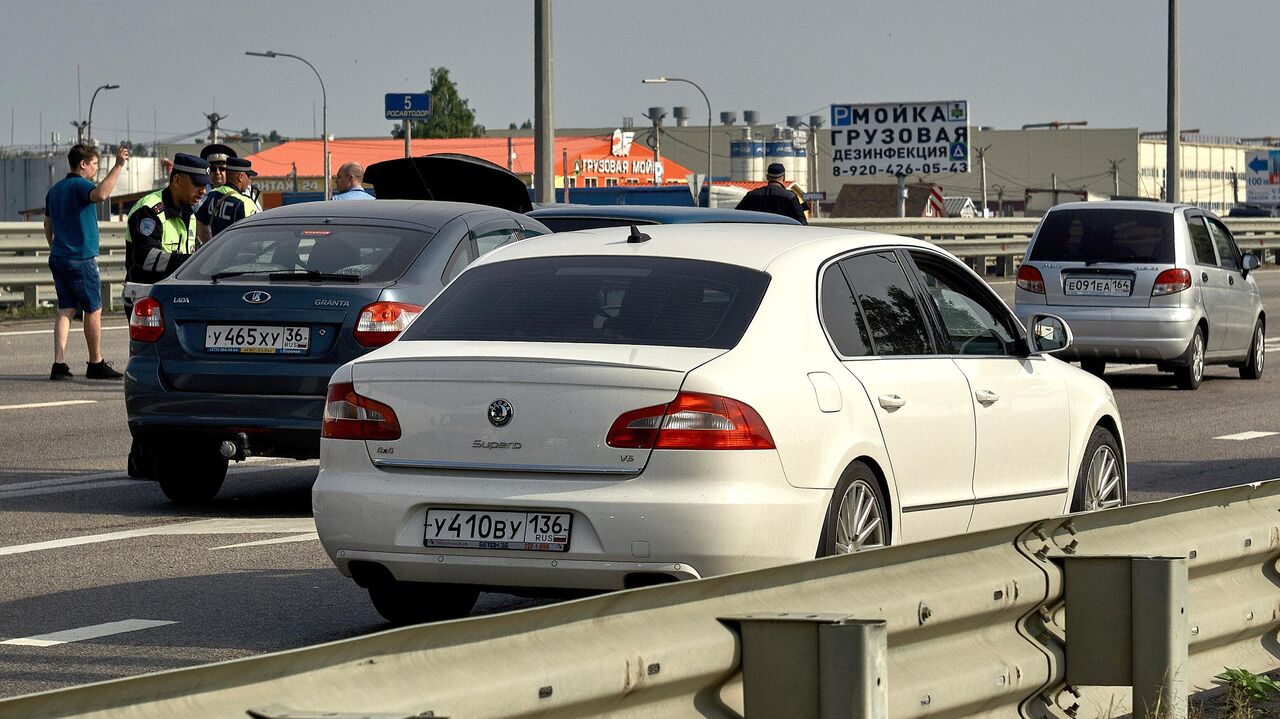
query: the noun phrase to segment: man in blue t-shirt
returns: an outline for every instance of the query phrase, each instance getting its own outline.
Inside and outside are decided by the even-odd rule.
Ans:
[[[365,169],[358,162],[347,162],[340,167],[336,177],[336,184],[338,192],[332,196],[332,200],[368,200],[375,199],[372,194],[363,189],[362,182]]]
[[[50,375],[50,380],[66,380],[73,376],[64,357],[73,315],[78,310],[83,311],[83,322],[89,357],[85,377],[91,379],[119,379],[123,376],[104,360],[101,351],[101,293],[97,259],[99,252],[99,231],[96,214],[96,204],[110,197],[115,184],[129,157],[129,150],[121,145],[117,150],[115,164],[100,183],[94,184],[99,168],[98,151],[93,147],[77,143],[67,154],[71,172],[48,190],[45,203],[44,232],[50,249],[49,262],[57,296],[58,312],[55,322],[54,360]]]

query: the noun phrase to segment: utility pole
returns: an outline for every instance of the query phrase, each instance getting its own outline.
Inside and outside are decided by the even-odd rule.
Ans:
[[[1109,159],[1108,161],[1110,165],[1110,173],[1112,178],[1113,192],[1113,196],[1120,196],[1120,190],[1118,174],[1118,165],[1123,162],[1123,159],[1117,160]]]
[[[661,160],[660,141],[662,119],[664,118],[666,113],[664,108],[660,107],[650,107],[648,112],[644,116],[652,121],[653,125],[653,134],[649,139],[648,143],[654,151],[653,183],[656,187],[659,183],[659,168]]]
[[[551,0],[535,0],[535,136],[534,181],[536,201],[542,203],[554,202],[554,133],[552,96],[552,17]]]
[[[72,121],[70,124],[77,129],[77,140],[76,144],[84,144],[85,131],[88,125],[88,121]]]
[[[1178,30],[1178,0],[1168,0],[1168,47],[1167,96],[1167,146],[1165,194],[1167,202],[1176,203],[1180,198],[1179,174],[1180,170],[1180,138],[1179,93]]]
[[[1059,202],[1059,193],[1056,172],[1051,174],[1052,200],[1052,206],[1056,206]]]
[[[1233,205],[1239,205],[1238,189],[1238,177],[1234,165],[1231,170],[1233,201]]]
[[[981,217],[988,217],[987,171],[985,157],[985,153],[991,146],[991,144],[976,150],[979,159],[980,171]]]
[[[222,115],[216,112],[204,114],[209,122],[209,143],[219,143],[219,125],[221,121],[227,119],[228,116]]]

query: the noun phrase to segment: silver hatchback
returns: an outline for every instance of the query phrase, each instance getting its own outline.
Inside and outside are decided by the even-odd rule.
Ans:
[[[1037,227],[1017,276],[1015,312],[1025,324],[1033,313],[1051,312],[1067,320],[1074,334],[1073,345],[1058,357],[1081,362],[1085,369],[1101,376],[1107,363],[1155,363],[1161,370],[1175,373],[1179,387],[1192,390],[1200,386],[1205,364],[1226,364],[1239,368],[1242,378],[1259,379],[1264,365],[1265,313],[1258,287],[1250,273],[1260,265],[1256,256],[1242,254],[1226,226],[1213,214],[1195,207],[1153,202],[1115,202],[1065,203],[1050,210]]]

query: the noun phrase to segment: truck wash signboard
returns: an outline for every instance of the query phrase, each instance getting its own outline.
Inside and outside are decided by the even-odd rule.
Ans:
[[[1280,150],[1253,150],[1246,153],[1246,202],[1255,205],[1280,205]]]
[[[937,102],[868,104],[831,104],[831,124],[832,176],[837,178],[969,172],[969,133],[967,100]]]

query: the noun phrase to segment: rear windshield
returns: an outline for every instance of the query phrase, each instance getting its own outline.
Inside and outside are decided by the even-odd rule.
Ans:
[[[553,232],[565,232],[590,229],[614,227],[625,227],[633,225],[650,225],[658,223],[648,220],[643,220],[607,217],[586,217],[582,216],[552,217],[533,215],[536,219],[547,227]]]
[[[230,229],[220,234],[182,266],[176,277],[187,280],[209,280],[216,274],[243,273],[247,277],[260,281],[263,275],[275,273],[304,273],[310,271],[359,277],[361,282],[377,283],[391,281],[400,277],[430,240],[432,234],[419,231],[379,227],[318,225],[257,225]]]
[[[1101,262],[1122,263],[1174,263],[1173,213],[1141,210],[1100,209],[1050,211],[1038,231],[1030,257],[1033,261]]]
[[[467,270],[447,288],[402,335],[403,340],[460,340],[630,344],[730,349],[737,344],[754,315],[769,283],[768,274],[738,266],[686,259],[590,256],[523,259],[484,265]]]

